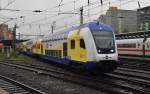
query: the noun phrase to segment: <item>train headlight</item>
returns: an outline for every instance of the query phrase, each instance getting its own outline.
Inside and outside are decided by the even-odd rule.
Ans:
[[[114,50],[110,50],[110,52],[114,52]]]
[[[99,54],[101,51],[102,50],[98,50]]]

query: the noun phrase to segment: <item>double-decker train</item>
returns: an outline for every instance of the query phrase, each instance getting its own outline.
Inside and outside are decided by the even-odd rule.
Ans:
[[[93,21],[70,29],[52,34],[48,36],[46,36],[40,39],[35,39],[21,43],[20,47],[22,52],[32,55],[37,55],[47,60],[69,65],[72,66],[81,66],[87,70],[95,70],[95,69],[101,72],[108,72],[112,71],[117,67],[118,61],[118,56],[116,42],[114,33],[112,32],[112,28],[108,25],[101,23],[97,21]]]

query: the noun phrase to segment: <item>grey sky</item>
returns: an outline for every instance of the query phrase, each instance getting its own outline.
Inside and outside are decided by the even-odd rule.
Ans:
[[[5,19],[7,18],[17,18],[12,21],[8,22],[10,28],[11,26],[12,28],[15,23],[20,27],[17,30],[17,32],[21,32],[21,34],[50,34],[50,27],[52,22],[55,21],[56,21],[56,27],[58,31],[62,29],[64,29],[70,27],[71,24],[71,26],[78,25],[79,23],[79,18],[80,16],[76,14],[64,14],[58,15],[58,13],[63,13],[69,11],[72,13],[79,13],[79,9],[75,9],[88,4],[87,3],[88,0],[75,0],[75,2],[74,4],[74,0],[63,0],[62,4],[65,4],[59,7],[54,7],[57,6],[58,6],[61,0],[0,0],[1,2],[1,8],[6,7],[6,9],[13,9],[22,10],[17,12],[15,11],[7,11],[1,10],[0,13],[1,20],[0,18],[0,23],[2,23],[10,19]],[[120,4],[120,0],[104,0],[104,3],[103,8],[100,4],[100,0],[90,0],[91,3],[93,3],[95,3],[93,5],[91,4],[90,5],[89,7],[84,7],[84,20],[85,22],[90,20],[97,19],[97,18],[100,14],[104,14],[105,12],[109,7],[109,3],[110,1],[110,6],[116,6],[123,9],[137,9],[138,7],[137,1],[140,1],[141,5],[141,7],[148,6],[150,5],[150,0],[121,0],[121,7]],[[44,10],[47,9],[46,11],[39,13],[35,13],[31,11],[35,10]],[[12,4],[8,5],[10,2],[14,2]],[[21,16],[22,16],[22,18],[18,18]]]

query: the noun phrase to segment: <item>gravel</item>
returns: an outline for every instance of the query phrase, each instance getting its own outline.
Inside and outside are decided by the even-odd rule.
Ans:
[[[67,82],[63,81],[64,80],[54,78],[46,75],[37,74],[37,73],[25,70],[12,67],[0,64],[0,74],[6,76],[23,83],[40,90],[44,92],[46,92],[46,94],[106,94],[102,92],[101,91],[86,87],[80,85]],[[39,60],[32,59],[26,56],[24,56],[27,61],[23,62],[19,62],[18,60],[18,63],[32,64],[32,65],[45,67],[48,68],[53,68],[64,71],[68,71],[66,70],[65,70],[59,67],[53,66],[50,64],[38,61]],[[12,62],[16,62],[14,61],[9,61]]]

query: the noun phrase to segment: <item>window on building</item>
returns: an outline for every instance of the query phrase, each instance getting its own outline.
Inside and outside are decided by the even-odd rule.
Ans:
[[[71,40],[71,49],[75,49],[75,40]]]
[[[85,43],[83,39],[80,39],[80,47],[84,49],[85,49]]]

